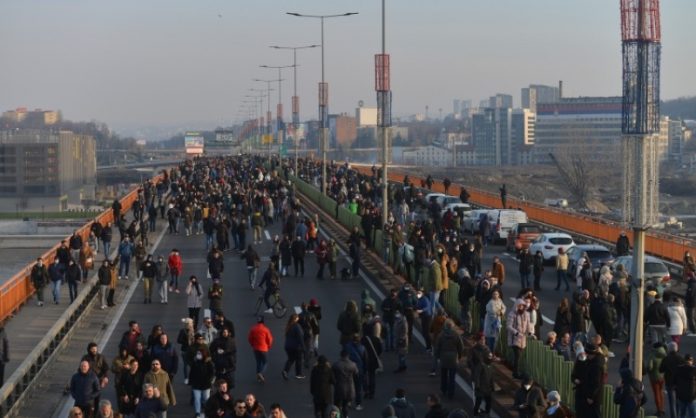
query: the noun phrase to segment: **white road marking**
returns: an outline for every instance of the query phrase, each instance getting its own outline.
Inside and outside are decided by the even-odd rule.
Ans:
[[[136,277],[130,286],[124,299],[119,306],[115,314],[112,318],[112,321],[104,334],[98,343],[98,347],[102,351],[111,337],[135,291],[138,286],[140,279]],[[59,417],[64,417],[68,416],[69,412],[73,405],[72,397],[68,396],[62,400],[62,404],[55,410],[59,411],[58,415],[53,415]],[[159,236],[153,245],[152,252],[158,247],[167,229],[164,227]],[[99,298],[99,295],[94,296]]]
[[[271,236],[268,230],[264,230],[264,233],[267,239],[267,240],[272,241]]]

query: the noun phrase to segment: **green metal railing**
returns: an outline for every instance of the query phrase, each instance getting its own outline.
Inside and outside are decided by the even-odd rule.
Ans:
[[[520,362],[521,370],[530,375],[540,386],[549,390],[557,390],[566,405],[574,412],[575,400],[571,376],[574,364],[572,361],[565,361],[563,357],[542,342],[530,337],[527,341],[527,348],[523,350]],[[328,214],[335,216],[337,203],[329,197],[322,195],[318,189],[296,177],[290,176],[291,180],[300,192],[322,208]],[[444,297],[444,307],[450,317],[459,319],[461,310],[458,298],[459,285],[453,281],[449,281],[447,290]],[[602,417],[607,418],[619,418],[619,406],[613,403],[614,387],[607,384],[603,386],[602,399]],[[349,230],[356,226],[362,231],[360,216],[353,214],[345,207],[338,206],[338,222]],[[508,347],[505,319],[496,346],[496,353],[511,365],[513,358],[512,350]],[[470,311],[473,330],[481,329],[478,304],[472,300]],[[384,242],[381,230],[376,230],[375,234],[374,247],[375,252],[381,256],[384,252]],[[411,283],[415,283],[415,266],[403,275]],[[420,281],[427,286],[430,276],[427,268],[423,268]],[[393,247],[390,252],[389,263],[392,265],[399,264]],[[638,418],[656,418],[654,417],[645,417],[642,408]]]

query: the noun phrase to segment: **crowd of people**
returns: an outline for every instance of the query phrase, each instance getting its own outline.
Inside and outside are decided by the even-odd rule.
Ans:
[[[415,323],[419,323],[427,352],[432,358],[431,376],[440,375],[439,393],[427,395],[428,418],[489,416],[492,406],[495,364],[501,362],[501,346],[510,347],[512,375],[521,381],[513,404],[520,417],[570,417],[558,391],[543,393],[519,363],[529,337],[543,341],[565,359],[574,362],[575,410],[578,417],[600,417],[601,388],[607,381],[611,343],[629,338],[630,288],[627,272],[604,267],[595,273],[587,256],[575,271],[568,271],[567,256],[560,251],[556,260],[557,286],[575,284],[574,292],[560,302],[552,330],[543,335],[539,278],[545,267],[536,254],[521,251],[518,274],[524,285],[509,307],[504,302],[505,266],[497,255],[488,269],[482,261],[492,239],[487,221],[471,237],[462,233],[462,213],[443,212],[436,201],[423,202],[407,175],[402,184],[389,186],[390,211],[387,224],[381,225],[381,174],[375,167],[371,176],[354,171],[346,164],[329,166],[328,192],[340,206],[361,217],[361,227],[353,229],[347,243],[351,267],[338,271],[339,245],[333,240],[319,238],[319,217],[303,215],[288,176],[294,174],[319,185],[320,165],[302,160],[299,173],[293,173],[293,165],[273,160],[269,170],[259,158],[221,157],[190,160],[167,172],[160,183],[145,182],[132,209],[133,220],[129,223],[118,200],[113,203],[114,225],[94,222],[85,243],[77,233],[62,243],[49,267],[39,258],[31,273],[39,306],[44,304],[44,287],[52,284],[54,304],[60,303],[60,285],[65,281],[70,287],[71,303],[94,265],[100,246],[105,258],[97,271],[101,310],[114,306],[118,280],[143,279],[143,302],[150,305],[154,289],[161,304],[169,304],[168,293],[179,293],[185,260],[176,248],[166,256],[148,253],[148,234],[156,230],[157,218],[166,220],[168,234],[204,235],[208,266],[205,281],[193,275],[185,279],[187,314],[174,341],[160,324],[146,337],[134,319],[118,344],[119,355],[109,364],[95,343],[91,343],[69,385],[75,404],[70,416],[103,417],[121,416],[164,417],[176,405],[175,376],[180,373],[190,392],[195,417],[285,417],[281,406],[273,403],[267,412],[253,394],[235,398],[237,351],[234,322],[222,312],[224,254],[234,252],[245,262],[250,288],[263,287],[266,309],[286,276],[304,277],[306,257],[314,258],[318,266],[317,279],[323,279],[328,265],[328,280],[357,278],[364,249],[376,248],[377,229],[382,232],[383,259],[398,274],[414,279],[390,290],[383,301],[375,301],[366,289],[359,301],[348,300],[338,319],[340,357],[332,362],[318,350],[322,313],[316,298],[301,304],[300,312],[289,315],[282,340],[287,359],[281,373],[283,379],[308,377],[315,417],[345,418],[375,396],[379,372],[384,369],[382,356],[392,352],[398,361],[394,373],[407,373]],[[678,356],[680,337],[693,328],[696,293],[693,258],[686,253],[685,264],[691,266],[686,306],[661,283],[649,284],[645,322],[653,345],[647,369],[658,415],[665,415],[664,390],[672,418],[696,409],[696,369],[690,356]],[[622,383],[616,387],[615,402],[621,405],[622,417],[633,417],[646,398],[641,382],[632,377],[627,354],[621,366]],[[261,315],[246,336],[255,358],[257,382],[265,383],[269,352],[275,340]],[[464,361],[470,372],[475,394],[473,411],[446,410],[440,399],[455,397],[457,369]],[[415,410],[401,387],[381,413],[385,417],[415,417]],[[263,270],[258,247],[264,226],[280,223],[282,233],[273,238],[267,265]],[[450,281],[458,283],[459,316],[451,319],[443,307]],[[117,392],[114,406],[102,395],[109,385]],[[111,250],[112,230],[117,228],[121,236],[113,255]],[[617,244],[617,250],[630,251],[624,235]],[[466,203],[469,195],[463,188],[459,197]],[[508,340],[499,341],[504,328]],[[432,187],[432,177],[421,186]]]

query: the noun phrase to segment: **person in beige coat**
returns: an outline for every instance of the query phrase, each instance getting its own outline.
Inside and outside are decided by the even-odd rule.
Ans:
[[[523,299],[517,299],[515,303],[515,307],[508,312],[506,325],[507,331],[508,346],[512,349],[514,355],[513,366],[513,376],[519,379],[519,361],[522,352],[526,347],[527,336],[534,336],[534,330],[527,307],[527,302]]]

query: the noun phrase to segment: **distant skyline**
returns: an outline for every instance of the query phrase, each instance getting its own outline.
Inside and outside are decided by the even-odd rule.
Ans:
[[[374,77],[374,54],[380,51],[381,0],[194,1],[166,0],[96,2],[87,0],[7,0],[0,3],[0,112],[21,106],[61,110],[67,120],[101,120],[120,133],[142,127],[187,126],[197,129],[233,124],[247,117],[239,108],[250,88],[265,88],[265,83],[253,82],[254,78],[273,79],[278,73],[258,65],[292,65],[292,52],[272,50],[269,46],[320,44],[320,21],[289,16],[285,12],[313,14],[360,12],[354,16],[325,21],[326,77],[330,87],[330,113],[352,113],[361,99],[368,106],[375,106]],[[433,117],[452,112],[452,99],[470,99],[474,105],[496,93],[512,94],[515,107],[520,106],[520,89],[530,84],[556,85],[564,80],[564,96],[621,95],[621,53],[619,0],[506,0],[484,1],[462,0],[387,0],[387,51],[392,59],[393,116],[424,113],[427,104]],[[692,50],[696,33],[696,0],[662,0],[662,100],[695,95],[696,53]],[[320,78],[320,48],[298,51],[298,86],[302,120],[317,118],[317,83]],[[283,71],[284,120],[291,119],[292,68]],[[278,91],[271,92],[271,108],[275,116]]]

